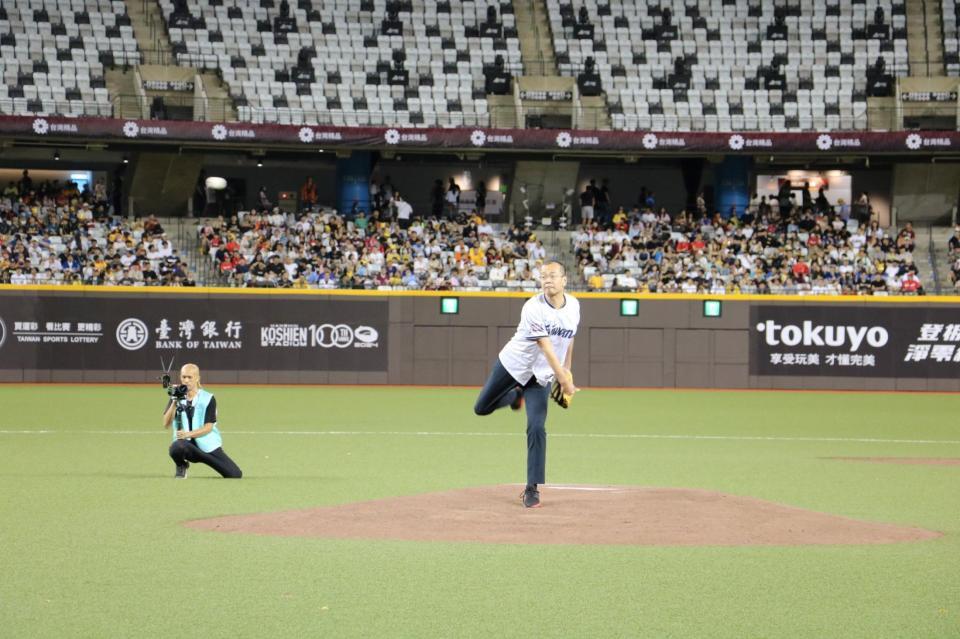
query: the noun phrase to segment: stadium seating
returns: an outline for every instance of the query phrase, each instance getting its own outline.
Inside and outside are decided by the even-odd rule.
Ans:
[[[651,4],[620,0],[584,0],[579,16],[570,0],[547,0],[560,75],[579,77],[589,62],[594,62],[605,92],[614,129],[749,131],[853,130],[866,128],[866,96],[891,91],[892,77],[908,74],[905,6],[902,0],[863,0],[851,3],[834,0],[805,0],[784,5],[756,0],[668,0]]]
[[[954,0],[941,0],[944,53],[944,64],[947,76],[960,76],[960,31],[957,26],[960,22],[960,5]]]
[[[883,229],[875,222],[861,227],[856,220],[845,220],[832,214],[801,214],[798,209],[781,218],[777,213],[750,212],[741,219],[723,220],[718,216],[696,219],[683,213],[676,216],[647,210],[632,215],[614,231],[584,226],[571,237],[582,283],[592,290],[722,294],[731,293],[760,294],[880,295],[925,293],[912,255],[914,239],[909,225],[898,234],[895,229]]]
[[[89,193],[79,194],[55,185],[42,184],[34,191],[20,195],[11,184],[0,198],[0,284],[56,284],[63,285],[86,284],[149,286],[193,286],[195,281],[159,223],[153,216],[133,221],[110,217],[108,204]]]
[[[137,63],[140,56],[124,2],[105,0],[30,0],[0,5],[0,69],[4,81],[0,85],[0,114],[21,115],[112,116],[113,109],[104,78],[104,69],[111,66]]]
[[[516,35],[512,5],[508,2],[498,5],[497,29],[486,30],[488,4],[478,0],[450,0],[445,2],[364,0],[301,0],[292,6],[265,0],[256,5],[240,0],[229,0],[177,6],[170,0],[159,0],[179,64],[220,70],[243,121],[293,124],[437,126],[482,126],[489,123],[483,71],[501,56],[509,73],[522,72],[519,42]]]
[[[463,290],[539,290],[539,268],[545,258],[544,248],[535,235],[516,227],[501,232],[477,218],[462,225],[452,221],[415,220],[409,229],[401,229],[396,224],[377,219],[347,220],[333,211],[306,211],[297,216],[275,212],[248,212],[228,221],[221,219],[204,221],[197,227],[201,245],[225,284],[240,287],[256,287]],[[286,246],[270,241],[277,237],[285,238]]]

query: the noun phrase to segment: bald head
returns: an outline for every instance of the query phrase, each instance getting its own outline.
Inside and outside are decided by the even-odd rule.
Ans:
[[[192,363],[187,363],[180,368],[180,382],[187,386],[191,395],[199,388],[200,382],[200,370],[198,366]]]

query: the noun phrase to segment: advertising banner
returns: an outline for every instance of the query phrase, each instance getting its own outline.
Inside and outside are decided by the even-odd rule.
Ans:
[[[771,306],[751,307],[750,354],[750,375],[767,375],[920,378],[956,378],[960,372],[960,314],[955,309],[908,306],[898,307],[820,305]]]
[[[866,152],[918,153],[922,154],[955,153],[960,146],[960,131],[833,132],[814,131],[773,133],[731,132],[588,131],[549,129],[495,129],[483,127],[434,128],[350,127],[270,124],[242,122],[219,123],[172,120],[138,120],[114,118],[71,118],[56,116],[0,116],[0,134],[35,139],[99,138],[132,141],[156,140],[233,143],[246,148],[252,144],[281,143],[310,148],[335,148],[504,149],[522,149],[558,151],[632,152],[638,154],[709,152],[751,155],[790,152],[812,153],[827,156]]]
[[[175,355],[177,366],[192,360],[205,369],[257,371],[387,371],[388,305],[387,301],[304,299],[278,299],[273,297],[172,299],[120,297],[72,297],[39,295],[31,297],[0,297],[0,369],[39,369],[152,370]]]

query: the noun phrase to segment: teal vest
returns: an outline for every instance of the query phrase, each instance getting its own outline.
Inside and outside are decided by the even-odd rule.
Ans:
[[[207,407],[213,395],[205,390],[200,389],[193,401],[194,410],[192,423],[188,423],[188,414],[185,409],[181,414],[181,428],[184,430],[191,430],[195,431],[203,428],[205,415]],[[209,453],[222,446],[222,439],[215,421],[211,431],[207,434],[194,440],[203,452]],[[172,439],[176,440],[176,433],[174,430]]]

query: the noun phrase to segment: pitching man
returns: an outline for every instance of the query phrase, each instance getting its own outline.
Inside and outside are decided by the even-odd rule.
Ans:
[[[180,371],[180,381],[186,388],[185,396],[181,399],[170,399],[163,414],[163,424],[166,429],[177,420],[173,432],[173,441],[168,452],[176,465],[175,478],[186,478],[190,462],[199,462],[208,465],[225,478],[242,478],[242,472],[222,448],[222,438],[217,427],[217,409],[214,395],[200,387],[200,369],[194,364],[185,364]]]
[[[545,482],[546,436],[545,427],[548,399],[553,398],[561,407],[567,407],[577,389],[574,385],[571,370],[574,339],[580,319],[579,301],[565,292],[567,281],[563,265],[558,262],[550,262],[541,269],[542,293],[524,303],[516,333],[501,351],[474,407],[476,415],[488,415],[500,408],[508,406],[517,411],[525,404],[527,417],[527,484],[521,496],[525,507],[532,508],[540,506],[539,485]]]

